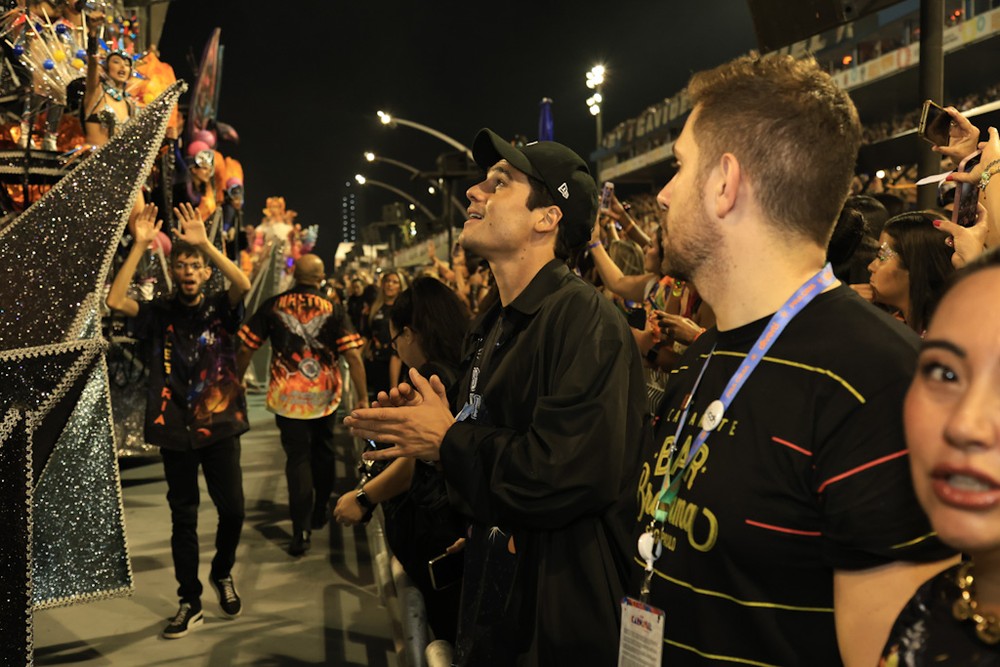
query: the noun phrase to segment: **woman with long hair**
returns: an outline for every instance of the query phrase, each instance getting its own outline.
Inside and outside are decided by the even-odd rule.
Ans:
[[[446,553],[451,554],[459,550],[464,532],[464,521],[450,508],[443,477],[432,464],[410,458],[399,458],[374,477],[365,482],[358,492],[345,494],[337,502],[333,517],[341,524],[353,525],[365,519],[366,512],[361,503],[383,504],[386,536],[391,549],[423,596],[430,624],[436,638],[455,640],[460,589],[456,582],[431,581],[427,562]],[[470,323],[467,307],[450,288],[434,278],[423,277],[415,280],[410,289],[402,292],[389,313],[392,344],[402,361],[428,378],[436,374],[447,389],[456,381],[463,340]]]
[[[392,337],[389,326],[389,313],[402,288],[402,279],[397,271],[393,270],[384,273],[379,284],[379,291],[366,319],[363,334],[367,341],[365,354],[369,393],[373,398],[380,391],[388,391],[398,383],[402,364],[391,344]]]
[[[946,280],[954,271],[952,260],[953,249],[944,243],[941,232],[932,224],[939,217],[929,212],[910,212],[893,217],[886,224],[879,238],[880,247],[876,257],[868,267],[871,274],[870,283],[873,301],[898,310],[907,325],[919,334],[925,332],[931,311],[939,298]]]

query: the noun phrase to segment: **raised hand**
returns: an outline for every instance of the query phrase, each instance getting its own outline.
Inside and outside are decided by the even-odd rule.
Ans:
[[[955,268],[961,268],[984,252],[989,229],[988,215],[986,209],[982,204],[978,204],[976,223],[970,227],[963,227],[948,220],[934,220],[934,226],[948,236],[944,241],[949,245],[953,247],[955,252],[952,256],[952,262]]]
[[[177,233],[178,238],[196,247],[208,245],[207,232],[204,223],[196,209],[189,203],[185,202],[172,209],[180,224],[180,228]]]
[[[146,245],[150,244],[156,237],[162,226],[162,220],[157,220],[158,207],[153,204],[146,204],[139,213],[134,220],[134,234],[136,243]]]
[[[950,157],[956,165],[964,158],[976,150],[980,134],[980,130],[976,127],[954,107],[946,107],[945,111],[951,116],[952,120],[949,131],[949,144],[940,146],[936,145],[932,147],[934,151]]]

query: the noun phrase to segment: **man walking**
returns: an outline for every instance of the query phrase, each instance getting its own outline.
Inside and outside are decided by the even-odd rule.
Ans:
[[[201,601],[202,585],[198,577],[199,549],[196,523],[199,503],[198,468],[202,469],[210,496],[219,514],[215,543],[216,547],[209,578],[226,617],[238,617],[243,609],[231,573],[244,519],[244,506],[239,436],[248,429],[245,400],[235,365],[235,336],[242,317],[242,300],[251,284],[242,271],[209,242],[201,216],[187,203],[173,210],[181,225],[172,248],[170,270],[177,287],[174,295],[142,304],[127,296],[127,290],[141,259],[163,224],[156,221],[157,207],[148,204],[136,220],[134,245],[113,282],[106,300],[108,307],[133,318],[132,330],[136,338],[150,341],[149,386],[144,438],[161,449],[172,521],[171,547],[180,600],[179,611],[161,634],[168,639],[180,638],[204,622]],[[209,296],[202,291],[215,265],[231,284],[228,291]]]
[[[359,350],[364,344],[350,323],[345,308],[330,301],[319,290],[325,279],[325,265],[317,255],[305,254],[297,261],[294,271],[295,287],[265,302],[238,334],[242,344],[238,358],[238,372],[244,372],[254,352],[269,338],[273,344],[267,400],[267,408],[275,414],[286,456],[286,474],[293,534],[288,553],[294,556],[302,556],[311,546],[311,530],[325,526],[330,512],[327,506],[334,482],[334,419],[342,394],[342,381],[338,360],[342,354],[348,363],[352,389],[359,405],[364,405],[367,399],[365,370]]]

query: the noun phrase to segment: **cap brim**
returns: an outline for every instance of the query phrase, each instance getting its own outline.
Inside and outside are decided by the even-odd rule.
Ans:
[[[541,180],[545,180],[535,170],[528,159],[523,153],[490,129],[484,127],[477,134],[472,147],[473,160],[486,172],[501,160],[505,160],[517,169],[528,175]]]

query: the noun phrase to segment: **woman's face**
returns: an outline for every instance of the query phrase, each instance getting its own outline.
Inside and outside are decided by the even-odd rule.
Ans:
[[[395,274],[387,274],[382,281],[382,287],[384,298],[393,299],[399,294],[401,285],[399,277]]]
[[[1000,268],[991,268],[979,272],[959,283],[941,302],[927,332],[918,360],[918,370],[904,402],[904,421],[916,494],[941,539],[953,547],[972,553],[1000,550],[1000,318],[995,307],[995,295],[1000,288]]]
[[[870,282],[876,302],[900,309],[906,307],[909,296],[909,271],[903,267],[900,258],[895,249],[895,242],[889,234],[883,232],[879,237],[880,248],[876,256],[869,265],[867,269],[871,272]]]
[[[403,331],[399,331],[390,319],[390,331],[392,339],[392,346],[403,363],[410,367],[416,368],[420,366],[423,361],[419,355],[420,350],[416,341],[414,333],[410,327],[403,327]]]
[[[130,79],[132,69],[131,64],[132,63],[117,55],[112,55],[108,57],[107,66],[107,71],[110,78],[117,84],[124,84]]]

